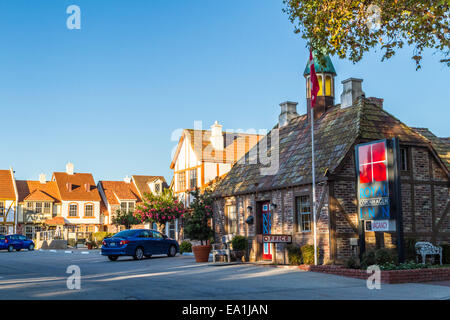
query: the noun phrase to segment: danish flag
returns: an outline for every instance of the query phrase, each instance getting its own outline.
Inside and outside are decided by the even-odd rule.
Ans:
[[[318,79],[315,70],[313,54],[310,48],[310,53],[309,64],[310,70],[311,90],[311,109],[315,106],[317,95],[319,91],[320,88]]]

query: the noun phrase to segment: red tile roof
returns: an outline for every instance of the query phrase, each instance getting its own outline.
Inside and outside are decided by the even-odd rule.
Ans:
[[[138,191],[133,183],[127,183],[124,181],[100,181],[101,187],[105,194],[107,200],[109,204],[119,204],[121,200],[134,200],[140,202],[141,200]]]
[[[8,199],[15,200],[16,198],[13,181],[12,177],[11,172],[10,170],[0,170],[0,199]]]
[[[55,218],[47,219],[44,222],[44,223],[51,226],[62,225],[69,225],[71,224],[68,220],[63,217],[53,217]]]
[[[52,181],[56,181],[60,197],[61,200],[68,201],[72,200],[75,201],[101,201],[101,199],[93,178],[92,174],[88,173],[74,173],[72,176],[64,172],[54,172]],[[72,184],[72,189],[70,192],[67,184]],[[89,191],[86,190],[86,184],[89,184]]]
[[[52,201],[58,203],[60,202],[59,192],[55,181],[47,181],[44,185],[38,181],[22,180],[17,180],[16,183],[19,197],[18,201],[22,202],[26,200],[29,201]]]
[[[151,190],[148,184],[149,183],[154,181],[158,179],[162,181],[163,186],[162,187],[163,189],[168,187],[164,177],[162,176],[152,176],[136,175],[132,175],[132,180],[136,186],[138,191],[139,191],[140,196],[142,196],[146,193],[151,193]]]

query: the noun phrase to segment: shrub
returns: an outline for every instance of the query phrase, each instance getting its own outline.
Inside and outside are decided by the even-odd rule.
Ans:
[[[346,259],[345,265],[347,268],[354,269],[359,269],[360,267],[360,265],[358,259],[355,257],[350,257],[347,261]]]
[[[362,256],[362,258],[361,265],[365,268],[371,265],[375,265],[376,263],[375,255],[375,251],[371,250],[372,251],[366,251]]]
[[[396,260],[396,255],[390,250],[383,248],[375,251],[375,261],[377,265],[380,265],[388,263],[394,263],[395,265],[397,258]]]
[[[291,244],[290,244],[286,247],[288,254],[289,263],[293,265],[300,265],[302,262],[302,258],[300,249],[298,246]]]
[[[231,242],[232,248],[233,250],[238,251],[246,251],[248,247],[248,240],[246,237],[238,235],[237,235],[233,237]]]
[[[212,211],[213,199],[210,191],[206,190],[202,193],[197,189],[189,193],[195,198],[190,205],[190,210],[189,214],[185,217],[184,224],[184,235],[192,240],[199,240],[203,246],[204,242],[208,243],[211,238],[214,234],[210,224],[210,220],[212,217]]]
[[[312,265],[314,264],[314,246],[312,245],[303,245],[305,246],[301,246],[300,248],[302,259],[303,264]],[[319,259],[319,251],[317,247],[317,256]]]
[[[409,261],[407,262],[398,264],[392,263],[387,263],[379,265],[381,271],[382,270],[403,270],[418,269],[422,269],[430,267],[429,265],[413,262],[415,261]]]
[[[443,248],[443,254],[442,258],[443,260],[443,264],[450,264],[450,244],[443,244],[439,245]]]
[[[91,240],[98,242],[102,242],[104,238],[109,237],[113,235],[112,233],[104,232],[95,232],[90,235],[90,240],[93,241]]]
[[[192,244],[188,241],[183,241],[180,245],[180,254],[184,253],[185,252],[192,252]]]
[[[71,238],[72,239],[68,239],[67,243],[69,247],[76,247],[76,245],[77,241],[75,239]]]

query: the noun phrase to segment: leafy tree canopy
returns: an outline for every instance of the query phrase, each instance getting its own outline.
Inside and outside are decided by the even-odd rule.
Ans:
[[[412,58],[416,63],[416,70],[421,67],[420,63],[424,49],[431,48],[443,55],[442,62],[450,66],[449,54],[450,50],[449,21],[450,21],[449,0],[303,0],[283,0],[285,6],[284,10],[289,16],[290,21],[295,25],[295,33],[298,33],[309,42],[309,46],[316,51],[318,59],[323,63],[323,53],[337,55],[342,59],[346,58],[355,63],[361,60],[364,53],[371,49],[379,46],[383,52],[382,61],[391,58],[395,52],[406,44],[414,47]]]
[[[111,222],[115,225],[121,225],[125,226],[126,229],[130,229],[131,225],[135,225],[139,223],[140,221],[135,217],[133,212],[131,211],[126,211],[118,209],[115,216],[114,215]]]
[[[210,220],[212,217],[212,212],[213,200],[211,196],[211,192],[208,190],[201,192],[197,189],[193,191],[192,190],[191,195],[195,198],[190,205],[190,211],[187,215],[184,224],[184,232],[187,238],[193,240],[197,240],[201,241],[202,246],[204,241],[209,240],[213,235],[213,231],[210,225]]]

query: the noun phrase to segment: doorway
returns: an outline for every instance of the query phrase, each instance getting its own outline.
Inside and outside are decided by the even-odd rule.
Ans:
[[[259,221],[260,221],[258,233],[261,233],[264,237],[264,235],[271,234],[272,220],[272,215],[270,211],[270,201],[261,202],[260,209],[260,217]],[[271,243],[263,241],[262,242],[262,260],[268,260],[272,261],[272,252]]]

